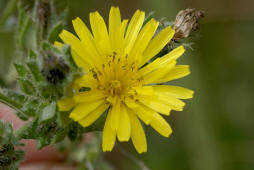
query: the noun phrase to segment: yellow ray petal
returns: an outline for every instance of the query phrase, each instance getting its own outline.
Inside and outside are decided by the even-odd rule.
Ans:
[[[90,65],[88,66],[92,66],[92,63],[87,56],[87,54],[82,45],[79,39],[71,33],[65,30],[63,30],[59,35],[59,36],[63,41],[65,43],[70,45],[73,50],[74,50],[77,55],[74,55],[73,57],[77,65],[81,64],[78,62],[84,62],[88,64]],[[87,67],[86,69],[88,69]]]
[[[78,90],[82,87],[86,87],[93,88],[95,84],[94,80],[91,73],[90,72],[84,76],[78,78],[74,80],[73,87],[78,93]]]
[[[129,119],[130,117],[131,129],[131,138],[135,148],[136,148],[137,152],[140,153],[147,152],[147,146],[146,137],[142,126],[136,115],[130,111],[128,111]]]
[[[94,37],[98,51],[101,55],[111,55],[112,53],[109,37],[106,25],[104,21],[104,20],[100,14],[97,11],[95,12],[90,13],[90,21],[91,27]]]
[[[71,50],[71,54],[74,61],[77,65],[78,66],[81,68],[83,68],[85,70],[89,70],[89,68],[91,68],[90,64],[86,62],[86,61],[81,58],[83,57],[80,57],[72,48]]]
[[[74,95],[74,99],[76,103],[80,103],[89,102],[105,98],[107,96],[103,91],[97,90],[90,90],[92,91],[82,92],[78,93]]]
[[[133,99],[129,98],[125,98],[124,103],[130,108],[135,108],[139,106]]]
[[[141,65],[145,64],[147,62],[153,57],[161,51],[167,43],[171,40],[174,35],[175,32],[170,26],[164,29],[153,39],[151,41],[148,45],[146,49],[143,54],[143,59]]]
[[[142,86],[140,87],[136,87],[135,89],[138,94],[145,95],[152,95],[153,93],[153,87],[151,86]]]
[[[110,121],[111,119],[112,114],[113,113],[109,112],[106,119],[103,131],[102,144],[103,152],[110,151],[113,149],[115,143],[116,137],[116,131],[112,129]]]
[[[132,58],[133,57],[135,62],[136,59],[138,62],[141,57],[150,40],[151,40],[159,24],[159,22],[157,22],[153,19],[151,19],[144,27],[141,31],[138,36],[130,53],[130,57]]]
[[[73,98],[67,98],[59,100],[57,104],[59,109],[59,111],[68,111],[72,109],[75,105],[75,100],[74,102]]]
[[[125,34],[128,21],[128,20],[125,19],[121,24],[120,31],[120,36],[119,34],[120,40],[122,43],[123,43],[118,51],[118,52],[120,55],[121,57],[121,53],[124,54],[125,46]],[[122,55],[122,58],[126,56]]]
[[[128,55],[133,46],[140,30],[143,24],[145,16],[145,13],[143,11],[137,10],[134,14],[128,26],[125,38],[126,49],[125,50],[125,51]]]
[[[109,106],[110,105],[105,103],[103,104],[98,107],[93,111],[87,115],[87,116],[80,120],[79,119],[79,123],[84,127],[87,127],[94,123],[105,111]]]
[[[157,78],[167,76],[168,73],[171,68],[173,68],[173,65],[174,67],[176,63],[176,59],[177,59],[183,54],[185,50],[183,46],[179,46],[181,47],[178,47],[167,54],[160,58],[158,58],[144,67],[139,70],[137,74],[137,76],[144,76],[149,73],[153,72],[155,72],[148,76],[152,78],[152,77],[154,74]],[[165,74],[167,75],[163,75],[163,73]]]
[[[54,46],[59,47],[63,47],[64,45],[64,44],[58,41],[55,41],[54,44]]]
[[[94,59],[97,64],[99,61],[100,56],[97,51],[95,45],[94,39],[91,33],[85,24],[81,19],[77,17],[77,18],[72,21],[75,31],[79,37],[81,41],[84,46],[83,46],[88,53],[90,55],[85,57],[87,57],[91,56],[92,58],[92,62]]]
[[[170,71],[171,70],[175,67],[176,62],[174,61],[167,65],[162,65],[164,66],[160,67],[148,74],[143,77],[143,83],[146,84],[151,84],[156,83],[162,79],[160,78],[166,77]]]
[[[121,114],[120,111],[121,113],[120,104],[120,100],[115,100],[117,101],[113,104],[111,109],[110,110],[110,111],[112,114],[110,122],[111,124],[111,128],[115,130],[117,130],[119,126],[120,114]]]
[[[103,100],[98,100],[96,101],[84,103],[81,103],[77,105],[73,111],[71,113],[69,117],[73,119],[75,121],[77,121],[83,118],[89,114],[89,113],[93,111],[105,101]]]
[[[131,128],[130,121],[126,108],[123,104],[121,107],[120,119],[120,123],[121,122],[118,129],[117,130],[117,136],[119,141],[129,141],[130,136],[131,132]]]
[[[188,99],[193,97],[194,92],[191,90],[181,87],[177,86],[165,85],[157,85],[153,86],[155,93],[162,95],[168,95],[176,98],[183,99]]]
[[[159,133],[163,136],[167,137],[172,133],[172,129],[171,128],[167,122],[162,116],[157,113],[155,114],[153,114],[153,118],[150,125]]]
[[[127,19],[126,19],[122,21],[120,29],[120,35],[124,40],[124,36],[125,34],[126,28],[128,21]]]
[[[152,83],[161,83],[166,82],[177,79],[187,76],[189,74],[190,74],[189,66],[187,65],[178,65],[176,66],[172,69],[170,70],[168,74],[167,74],[163,77]]]
[[[138,69],[137,77],[145,76],[147,74],[159,68],[159,67],[161,63],[161,58],[158,58],[156,59],[152,62],[147,65],[139,70]]]
[[[162,57],[161,58],[161,65],[168,64],[175,60],[177,60],[185,51],[184,47],[182,46],[180,46],[176,48],[167,54]]]
[[[163,103],[168,105],[171,109],[178,111],[182,111],[184,106],[185,106],[185,103],[182,101],[174,97],[163,95],[154,93],[156,94],[152,97],[159,101]]]
[[[157,112],[158,112],[165,115],[169,115],[171,110],[171,107],[168,105],[158,100],[155,99],[157,98],[149,97],[149,98],[146,96],[139,96],[138,98],[140,102],[147,106],[148,107],[156,111]]]
[[[120,34],[121,34],[121,18],[120,11],[118,7],[111,7],[110,13],[109,16],[109,35],[111,42],[112,50],[117,53],[123,52],[123,47],[124,43],[123,38]]]
[[[149,124],[151,122],[152,118],[152,115],[156,112],[152,110],[140,103],[139,102],[138,107],[134,108],[132,108],[132,110],[145,124]]]

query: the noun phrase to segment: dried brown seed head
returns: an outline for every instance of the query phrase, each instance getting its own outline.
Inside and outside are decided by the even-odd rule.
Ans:
[[[174,36],[174,40],[176,40],[189,37],[192,32],[198,30],[200,26],[199,24],[199,20],[204,17],[204,11],[197,10],[193,8],[194,9],[188,9],[182,10],[177,14],[173,27],[174,30],[176,31]]]

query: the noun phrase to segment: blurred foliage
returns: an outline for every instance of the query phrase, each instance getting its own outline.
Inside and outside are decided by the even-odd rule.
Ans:
[[[23,161],[24,157],[24,152],[21,150],[15,150],[14,147],[23,145],[19,141],[19,140],[14,134],[11,124],[4,124],[1,120],[0,122],[0,169],[3,170],[14,170],[18,169],[18,167],[19,163]]]
[[[193,101],[189,101],[184,111],[180,113],[173,112],[168,120],[174,131],[173,135],[169,139],[165,139],[154,132],[150,128],[146,128],[148,140],[148,153],[137,156],[134,150],[127,144],[118,144],[122,148],[126,148],[132,152],[126,155],[135,155],[137,160],[131,159],[121,152],[118,146],[112,153],[104,154],[104,157],[112,163],[114,169],[129,170],[141,169],[139,165],[143,163],[152,170],[240,170],[254,170],[254,151],[253,147],[254,143],[254,126],[253,122],[254,118],[252,101],[254,100],[254,80],[252,75],[254,58],[252,50],[254,34],[253,35],[254,26],[253,1],[247,0],[244,2],[240,1],[220,0],[211,1],[191,0],[163,0],[159,1],[149,0],[128,0],[119,1],[107,0],[70,0],[62,1],[58,0],[56,9],[61,10],[67,5],[69,6],[69,14],[67,27],[71,30],[71,19],[79,16],[87,21],[88,12],[98,9],[107,19],[107,14],[111,5],[119,5],[123,14],[124,18],[129,18],[132,12],[138,8],[148,11],[155,11],[156,18],[159,19],[165,16],[169,19],[173,20],[176,14],[180,9],[188,7],[195,7],[206,11],[207,16],[201,23],[201,33],[198,41],[192,46],[194,50],[188,52],[180,59],[182,63],[187,63],[191,66],[192,74],[183,80],[177,80],[177,84],[181,83],[184,87],[192,88],[195,92],[195,97]],[[10,76],[15,76],[9,68],[12,58],[19,56],[15,53],[14,36],[15,32],[13,25],[18,24],[17,13],[16,9],[6,21],[0,32],[0,85],[9,85]],[[0,0],[0,10],[4,9],[7,5],[7,0]],[[55,27],[50,27],[56,31],[61,28],[61,23],[56,23]],[[51,43],[57,37],[49,36],[48,39]],[[55,117],[47,113],[44,118],[53,118]],[[27,4],[27,8],[31,8],[32,5]],[[23,85],[25,90],[27,85]]]

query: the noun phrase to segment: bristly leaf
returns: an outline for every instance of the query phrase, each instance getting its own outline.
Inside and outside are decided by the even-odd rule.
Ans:
[[[28,44],[31,43],[32,39],[36,38],[34,37],[36,36],[31,36],[31,32],[32,33],[34,32],[29,28],[34,24],[32,24],[33,22],[31,17],[25,10],[22,6],[21,4],[23,3],[19,2],[18,5],[18,9],[19,15],[17,28],[16,33],[17,46],[22,49],[29,46]],[[31,38],[29,40],[27,37],[27,36]],[[30,41],[25,41],[28,40]],[[28,33],[29,31],[29,35]],[[34,43],[33,45],[35,45]]]
[[[28,59],[32,59],[36,60],[37,58],[37,54],[32,50],[30,50],[28,55]]]
[[[19,78],[25,78],[27,76],[28,72],[27,68],[22,64],[16,64],[18,63],[14,64],[15,67],[18,74]]]
[[[59,42],[59,34],[62,30],[63,28],[63,24],[60,20],[60,22],[56,23],[50,31],[48,38],[48,41],[51,43],[53,43],[58,40]]]
[[[26,66],[26,65],[19,64],[15,64],[15,67],[18,74],[18,77],[19,85],[21,89],[25,94],[32,95],[36,93],[36,89],[35,86],[31,80],[32,75],[30,71]]]
[[[42,82],[44,79],[42,75],[37,61],[35,60],[31,60],[27,62],[27,65],[31,72],[35,81],[38,82]]]
[[[43,110],[40,117],[39,122],[42,123],[48,122],[53,119],[56,115],[56,104],[57,103],[53,102],[52,103],[46,106]]]
[[[8,105],[14,109],[17,116],[23,120],[27,120],[30,116],[34,116],[33,108],[34,109],[36,109],[38,108],[38,99],[37,99],[34,97],[28,96],[20,92],[15,92],[17,91],[1,88],[0,89],[0,101]],[[35,105],[31,105],[36,102],[37,102],[37,104]],[[32,107],[33,109],[31,109]]]
[[[1,88],[0,89],[0,100],[7,104],[9,104],[14,107],[18,109],[22,108],[23,104],[26,102],[27,98],[26,96],[20,93],[16,92],[12,90]]]
[[[13,129],[11,124],[4,124],[1,120],[0,122],[0,169],[7,170],[16,170],[18,167],[19,163],[23,161],[24,157],[24,151],[20,150],[15,150],[15,146],[20,146],[23,144],[21,143],[20,143],[18,138],[14,135]]]
[[[19,84],[22,91],[27,94],[31,95],[36,93],[35,87],[33,85],[31,81],[26,79],[22,79],[18,78]]]

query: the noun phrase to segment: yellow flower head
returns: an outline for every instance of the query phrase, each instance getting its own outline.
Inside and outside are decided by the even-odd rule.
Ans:
[[[176,65],[176,61],[184,52],[184,48],[181,46],[173,50],[169,53],[145,65],[149,61],[162,50],[165,45],[170,41],[175,32],[171,27],[167,27],[160,32],[154,37],[157,28],[159,23],[153,19],[144,25],[145,12],[137,10],[127,26],[128,20],[121,20],[120,12],[118,7],[112,7],[109,16],[109,25],[108,29],[101,15],[97,12],[90,13],[90,21],[92,34],[80,18],[73,19],[73,25],[78,38],[66,30],[62,31],[60,37],[64,43],[69,44],[71,48],[73,58],[77,65],[84,70],[85,75],[77,79],[73,83],[74,95],[70,98],[66,98],[58,102],[59,110],[64,111],[72,110],[70,114],[70,118],[78,122],[84,127],[90,126],[93,123],[104,113],[108,110],[103,132],[103,136],[102,145],[103,151],[111,151],[114,146],[116,138],[120,141],[129,141],[130,137],[138,153],[147,152],[147,144],[145,134],[140,119],[147,125],[151,125],[157,132],[166,137],[168,137],[172,132],[171,128],[161,115],[169,115],[171,110],[182,111],[185,104],[179,99],[185,99],[192,98],[193,91],[180,87],[168,85],[156,85],[186,76],[190,73],[188,65]],[[90,89],[87,91],[79,90],[83,88]]]

